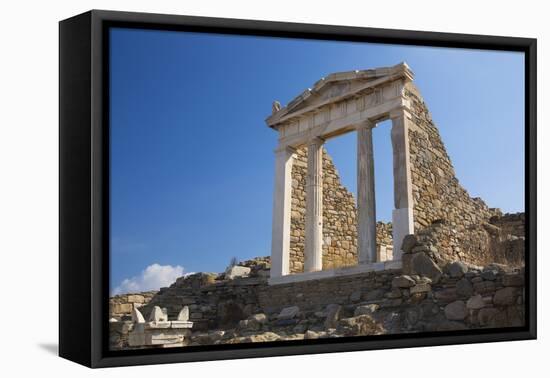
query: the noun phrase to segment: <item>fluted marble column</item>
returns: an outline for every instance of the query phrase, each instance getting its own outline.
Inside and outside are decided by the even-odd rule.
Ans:
[[[358,242],[358,258],[359,264],[371,263],[377,261],[376,246],[376,222],[375,189],[374,163],[373,150],[372,128],[376,125],[370,122],[364,122],[357,127],[357,198],[358,220],[357,228]]]
[[[393,152],[394,201],[394,209],[392,215],[393,239],[393,260],[401,260],[402,252],[401,247],[403,239],[406,235],[414,233],[413,210],[412,187],[412,182],[410,160],[409,140],[408,136],[410,120],[410,116],[405,109],[398,109],[391,112],[390,116],[392,123],[391,136]]]
[[[295,151],[288,147],[280,147],[275,152],[276,157],[275,162],[275,176],[273,208],[271,263],[271,268],[270,273],[271,277],[280,277],[289,273],[290,255],[289,257],[290,243],[291,205],[291,173]]]
[[[308,144],[308,148],[307,152],[308,160],[306,186],[306,214],[305,219],[306,223],[305,230],[305,255],[304,272],[310,272],[322,270],[322,243],[323,221],[323,183],[322,160],[322,148],[324,140],[318,137],[314,137]]]

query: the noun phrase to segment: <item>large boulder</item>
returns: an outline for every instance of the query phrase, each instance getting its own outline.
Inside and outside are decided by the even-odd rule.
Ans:
[[[414,234],[410,234],[405,236],[402,243],[401,250],[405,253],[410,253],[415,246],[416,246],[418,242],[416,237]]]
[[[423,252],[418,253],[403,255],[403,271],[407,274],[414,275],[418,275],[425,276],[431,279],[433,283],[438,283],[442,275],[442,271],[436,263],[429,257]]]
[[[489,281],[493,281],[496,280],[498,273],[498,271],[494,269],[484,269],[481,273],[481,277],[485,280]]]
[[[449,304],[444,308],[444,312],[447,319],[450,320],[462,320],[466,318],[468,314],[468,311],[466,305],[462,300],[458,300],[453,302]]]
[[[472,295],[474,290],[472,284],[465,278],[463,278],[457,282],[456,287],[456,293],[458,297],[463,298],[467,298],[471,296]]]
[[[431,291],[431,285],[428,283],[420,283],[410,288],[410,294],[423,293],[427,293]]]
[[[464,262],[460,261],[455,261],[453,262],[448,264],[447,266],[447,270],[449,274],[452,278],[462,278],[468,271],[468,267]]]
[[[152,322],[164,322],[168,321],[167,311],[166,308],[162,308],[162,309],[158,306],[154,306],[154,307],[149,316],[149,321]]]
[[[415,285],[416,282],[409,276],[407,275],[403,275],[395,277],[392,280],[392,287],[397,288],[408,288]]]
[[[482,308],[485,307],[485,302],[480,294],[473,296],[466,302],[466,307],[471,310],[477,310]]]

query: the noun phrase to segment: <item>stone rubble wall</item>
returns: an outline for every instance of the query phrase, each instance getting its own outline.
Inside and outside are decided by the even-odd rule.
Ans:
[[[413,123],[409,131],[410,155],[414,207],[415,233],[430,227],[434,222],[445,224],[437,229],[444,249],[440,257],[446,261],[462,260],[474,264],[483,264],[491,260],[489,248],[490,237],[483,227],[493,217],[498,217],[502,215],[499,209],[489,208],[481,198],[472,198],[459,182],[438,130],[433,121],[426,105],[414,84],[408,83],[404,93],[411,103]]]
[[[213,337],[219,342],[267,341],[262,338],[240,338],[263,332],[275,333],[272,340],[304,338],[308,333],[334,335],[336,331],[326,324],[331,309],[338,308],[338,315],[333,324],[336,329],[340,328],[339,321],[349,323],[351,319],[368,312],[379,334],[456,330],[520,326],[524,325],[524,269],[497,264],[492,264],[482,267],[455,261],[440,268],[432,257],[439,253],[438,247],[416,235],[413,243],[406,247],[403,269],[374,272],[279,285],[267,285],[269,265],[262,264],[263,273],[258,270],[249,276],[226,280],[212,273],[201,273],[180,278],[168,288],[163,289],[145,306],[139,309],[147,319],[154,304],[166,308],[169,317],[174,317],[184,304],[190,307],[190,320],[194,322],[191,345],[213,343]],[[262,318],[262,325],[252,330],[242,329],[251,318]],[[294,319],[282,321],[279,315],[292,306],[297,315]],[[219,339],[225,333],[226,340]]]
[[[518,237],[525,237],[525,212],[519,213],[508,213],[501,216],[494,216],[489,219],[489,223],[500,228],[503,234],[508,235],[512,235]]]
[[[516,265],[521,264],[524,246],[519,242],[501,235],[525,236],[525,214],[507,214],[503,216],[499,209],[489,208],[481,198],[472,198],[459,182],[438,130],[423,99],[414,84],[409,83],[404,94],[410,100],[413,120],[409,134],[415,228],[415,232],[426,232],[437,238],[442,248],[439,263],[459,260],[474,264],[483,265],[494,261]],[[323,148],[323,270],[357,264],[357,212],[355,198],[341,183],[338,173],[329,154]],[[290,273],[303,272],[304,258],[307,161],[307,146],[297,150],[292,172],[291,237],[290,248]],[[392,259],[391,223],[377,222],[377,254],[381,261]],[[499,228],[500,237],[497,241],[489,228],[491,224]]]
[[[357,214],[355,201],[351,192],[341,185],[339,175],[330,157],[323,147],[323,269],[329,269],[342,266],[357,265],[357,237],[356,218]],[[292,169],[291,239],[290,248],[290,273],[303,272],[304,266],[306,196],[307,164],[307,146],[297,150]]]
[[[451,226],[448,221],[437,221],[415,233],[419,239],[438,247],[438,254],[432,256],[440,266],[444,266],[446,262],[460,260],[471,264],[484,265],[496,263],[519,267],[524,265],[525,251],[525,238],[513,235],[514,229],[501,228],[490,223],[469,226],[467,232],[463,235],[457,233],[455,228]],[[498,223],[499,215],[491,218]],[[521,213],[517,217],[521,219]],[[524,227],[520,224],[519,229]]]
[[[385,261],[392,260],[393,256],[393,250],[392,227],[392,222],[385,223],[385,222],[378,221],[376,225],[376,241],[377,257],[378,261]]]
[[[357,264],[357,211],[355,197],[341,183],[339,175],[330,156],[323,147],[323,269],[330,269]],[[307,147],[302,147],[296,151],[292,172],[291,236],[290,247],[290,273],[296,273],[303,272],[304,266],[306,191],[307,165]],[[377,222],[377,237],[378,245],[392,245],[391,236],[391,224]]]
[[[220,279],[218,275],[211,273],[199,273],[180,278],[168,288],[162,288],[154,298],[145,306],[140,309],[146,319],[155,305],[167,309],[168,318],[176,317],[182,306],[188,306],[190,313],[189,320],[194,323],[193,330],[200,330],[212,329],[229,325],[234,325],[257,310],[257,285],[267,285],[267,276],[259,274],[252,274],[248,277],[229,280]]]
[[[147,304],[153,297],[158,291],[149,291],[147,292],[132,293],[126,294],[117,295],[110,297],[109,304],[109,318],[114,318],[119,319],[125,316],[130,316],[133,309],[135,308],[139,308]]]

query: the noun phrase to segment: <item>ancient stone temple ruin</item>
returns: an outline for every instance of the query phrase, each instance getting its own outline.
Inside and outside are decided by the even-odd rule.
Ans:
[[[337,273],[336,269],[321,272],[323,267],[323,144],[326,140],[351,131],[357,131],[357,222],[356,226],[357,244],[356,250],[358,265],[354,268],[338,272],[352,274],[361,271],[376,270],[400,266],[401,256],[400,246],[404,236],[414,232],[412,174],[410,163],[410,150],[408,134],[412,123],[409,100],[405,94],[405,88],[414,76],[405,63],[394,67],[332,74],[318,81],[312,88],[305,91],[283,108],[276,102],[273,106],[273,114],[266,120],[267,124],[279,132],[279,144],[276,150],[275,186],[273,208],[272,260],[271,283],[280,283],[298,279],[313,279]],[[376,248],[376,227],[372,130],[376,123],[390,118],[392,122],[392,141],[394,161],[394,206],[392,225],[393,251],[391,260],[385,262],[379,261]],[[291,216],[292,194],[292,168],[298,149],[307,147],[307,167],[305,224],[304,275],[286,277],[290,272]]]
[[[368,271],[398,268],[402,266],[402,244],[404,237],[432,224],[436,221],[446,222],[458,232],[457,240],[451,240],[441,257],[451,261],[457,259],[478,263],[488,255],[484,244],[490,243],[472,230],[501,213],[497,210],[488,208],[481,199],[471,198],[455,177],[454,170],[438,132],[418,91],[412,83],[414,73],[403,63],[392,67],[330,74],[316,83],[282,108],[278,102],[273,103],[272,115],[265,122],[279,134],[276,158],[271,260],[272,264],[270,283],[274,284]],[[379,123],[391,119],[391,138],[393,153],[394,208],[391,225],[376,224],[373,144],[372,131]],[[350,132],[357,132],[357,208],[350,193],[345,190],[330,191],[330,186],[339,185],[337,174],[323,146],[326,140]],[[330,234],[333,223],[343,223],[344,231]],[[338,261],[326,264],[325,259],[332,259],[333,243],[337,248]],[[335,206],[334,193],[343,198]],[[464,241],[469,251],[461,250]],[[296,221],[303,217],[303,227]]]
[[[275,102],[266,123],[278,133],[278,145],[275,151],[275,179],[271,255],[240,262],[221,273],[196,273],[178,278],[173,284],[156,292],[117,295],[110,299],[111,348],[115,349],[224,344],[438,331],[445,331],[523,326],[525,322],[524,258],[525,240],[525,213],[502,214],[500,210],[490,208],[479,198],[472,198],[460,184],[436,126],[419,91],[412,83],[413,73],[405,63],[390,67],[330,74],[316,83],[285,106]],[[376,222],[372,129],[385,120],[391,120],[391,138],[393,154],[394,208],[391,223]],[[348,132],[357,132],[357,199],[342,185],[334,163],[323,146],[325,141]]]

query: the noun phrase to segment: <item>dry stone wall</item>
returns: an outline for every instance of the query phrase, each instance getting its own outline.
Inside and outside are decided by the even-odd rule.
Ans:
[[[518,237],[525,237],[525,213],[508,213],[501,216],[494,216],[489,219],[489,222],[493,225],[499,227],[504,234],[511,235]]]
[[[340,182],[339,175],[330,157],[323,147],[323,269],[327,269],[357,264],[357,233],[356,220],[357,214],[355,201],[352,193],[347,190]],[[304,266],[305,228],[306,196],[307,156],[307,147],[297,149],[292,170],[291,240],[290,245],[290,273],[303,272]]]
[[[376,239],[377,261],[387,261],[393,259],[393,249],[392,230],[392,226],[391,222],[387,223],[382,222],[378,221],[376,225]]]
[[[416,87],[411,83],[406,86],[405,96],[411,101],[412,126],[409,131],[410,155],[415,225],[415,232],[425,232],[437,238],[441,248],[440,263],[458,260],[480,265],[496,261],[516,265],[520,265],[524,247],[516,240],[509,240],[501,235],[524,237],[525,215],[517,214],[502,215],[499,209],[489,208],[481,198],[472,198],[459,182],[438,130],[433,121],[425,103]],[[339,175],[329,154],[323,148],[323,270],[357,264],[357,214],[356,203],[352,193],[341,184]],[[303,272],[304,257],[307,160],[307,146],[297,150],[292,172],[291,237],[290,248],[290,273]],[[391,223],[377,222],[377,256],[380,261],[392,259]],[[496,238],[489,228],[491,224],[499,228],[500,237]]]
[[[460,184],[455,175],[454,169],[438,131],[425,104],[416,87],[411,82],[407,87],[405,93],[411,103],[413,123],[409,131],[410,155],[414,207],[415,233],[436,224],[437,231],[443,250],[440,257],[446,261],[461,260],[475,264],[485,264],[491,259],[489,248],[491,237],[483,226],[493,217],[498,217],[502,215],[499,209],[491,209],[479,198],[472,198]]]
[[[180,278],[168,288],[162,289],[149,303],[140,309],[146,319],[153,306],[165,307],[169,317],[176,316],[183,305],[189,307],[193,330],[189,340],[191,345],[304,339],[309,338],[456,330],[521,326],[525,324],[524,303],[524,269],[492,264],[482,267],[454,261],[440,268],[431,257],[438,253],[437,246],[415,235],[412,241],[407,239],[406,263],[403,269],[374,272],[278,285],[268,285],[269,262],[264,259],[258,264],[249,264],[256,267],[249,276],[227,280],[222,274],[202,273]],[[114,323],[110,326],[120,332],[121,324]],[[118,334],[117,343],[125,339]]]
[[[459,232],[473,224],[480,224],[487,221],[491,216],[500,214],[497,209],[491,209],[479,198],[471,198],[468,193],[460,184],[455,175],[454,168],[448,155],[437,128],[433,122],[427,107],[413,83],[407,85],[406,95],[411,102],[413,125],[409,131],[410,153],[414,206],[415,230],[430,225],[434,220],[445,219]]]
[[[150,291],[146,292],[132,293],[126,294],[116,295],[110,298],[109,303],[109,318],[121,318],[125,316],[130,316],[133,309],[138,308],[147,304],[153,297],[157,292],[155,291]]]
[[[323,269],[330,269],[357,264],[357,211],[355,198],[351,192],[341,184],[338,172],[330,156],[323,147]],[[292,172],[291,236],[290,247],[290,273],[296,273],[303,272],[304,266],[306,194],[307,166],[307,147],[302,147],[296,151]],[[391,248],[392,244],[391,223],[377,222],[377,238],[378,254],[382,254],[383,260],[391,258]]]

